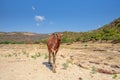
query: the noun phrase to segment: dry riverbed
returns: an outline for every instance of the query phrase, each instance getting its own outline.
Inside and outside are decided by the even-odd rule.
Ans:
[[[48,61],[48,53],[46,45],[41,44],[10,44],[4,45],[6,44],[0,44],[0,80],[120,80],[120,44],[100,43],[76,43],[72,44],[68,44],[70,45],[64,44],[61,45],[57,55],[57,59],[56,61],[57,67],[56,69],[57,73],[53,73],[51,69],[53,68],[47,63]]]

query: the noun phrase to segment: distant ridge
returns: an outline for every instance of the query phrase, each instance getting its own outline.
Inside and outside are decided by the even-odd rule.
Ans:
[[[39,41],[48,37],[48,34],[40,34],[28,32],[0,32],[0,41],[1,43],[8,42],[17,43],[15,42],[28,43],[32,43],[39,42]]]

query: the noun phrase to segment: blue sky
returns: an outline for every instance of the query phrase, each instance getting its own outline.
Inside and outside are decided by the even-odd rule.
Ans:
[[[106,24],[119,17],[120,17],[120,0],[0,0],[0,32],[27,32],[44,33],[48,33],[66,31],[73,31],[80,32],[87,31],[91,30],[96,29]]]

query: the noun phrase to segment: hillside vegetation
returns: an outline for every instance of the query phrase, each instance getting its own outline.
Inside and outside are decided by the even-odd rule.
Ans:
[[[120,18],[119,18],[117,19],[116,19],[108,24],[107,24],[100,28],[99,29],[86,32],[61,32],[59,33],[63,33],[62,43],[68,43],[79,42],[77,41],[82,42],[90,42],[88,41],[97,42],[105,42],[120,43]],[[38,43],[43,42],[41,43],[46,43],[46,41],[49,35],[47,34],[40,34],[25,32],[0,32],[0,44],[7,44],[12,43],[10,44],[14,44],[18,43],[16,44],[31,43]]]
[[[66,42],[64,43],[68,42],[68,43],[80,41],[82,42],[86,42],[90,41],[95,42],[97,41],[102,42],[109,42],[116,43],[120,43],[120,18],[116,19],[110,23],[105,25],[102,27],[96,30],[94,30],[87,32],[78,32],[80,33],[72,32],[63,32],[64,36],[63,37],[62,42]]]

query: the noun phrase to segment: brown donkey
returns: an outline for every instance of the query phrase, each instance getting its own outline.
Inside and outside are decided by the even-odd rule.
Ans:
[[[58,34],[54,33],[51,35],[50,36],[48,39],[47,44],[49,54],[49,58],[48,63],[51,64],[51,53],[53,57],[53,68],[52,69],[55,74],[56,72],[56,68],[55,70],[56,66],[55,62],[56,60],[56,55],[58,51],[60,45],[61,39],[63,34]]]

